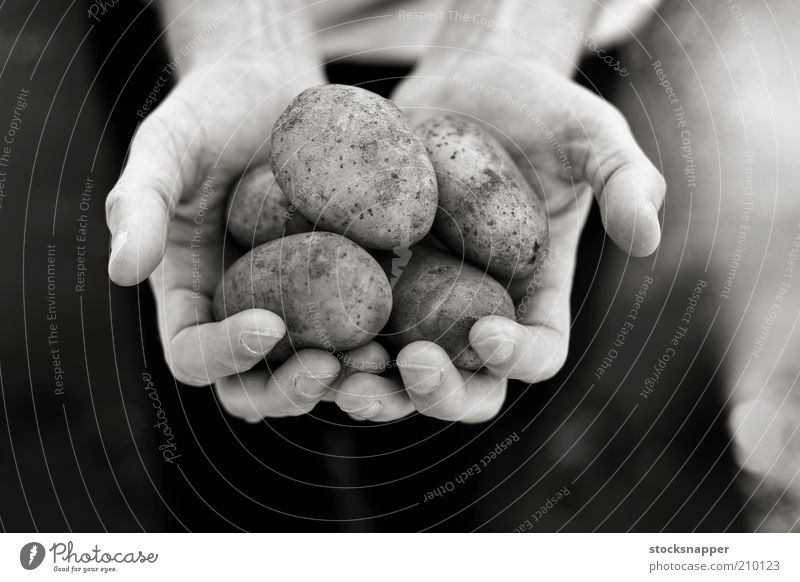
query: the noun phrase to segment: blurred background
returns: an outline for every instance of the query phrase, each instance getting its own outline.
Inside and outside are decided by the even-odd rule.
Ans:
[[[46,6],[17,1],[0,4],[0,131],[16,126],[1,181],[0,242],[4,278],[0,291],[0,527],[6,531],[417,531],[751,531],[796,529],[798,511],[784,487],[740,468],[729,427],[730,401],[724,365],[728,337],[718,321],[720,280],[702,260],[628,259],[605,238],[598,214],[592,214],[583,237],[573,299],[574,323],[569,361],[557,378],[535,386],[514,385],[500,417],[480,426],[452,425],[418,416],[389,425],[355,424],[331,404],[322,403],[309,416],[250,425],[228,418],[217,405],[212,389],[177,385],[164,364],[149,287],[117,288],[107,278],[108,237],[103,202],[122,166],[126,148],[140,118],[137,113],[168,62],[156,13],[142,2],[119,2],[97,23],[87,17],[89,3],[52,0]],[[386,96],[409,68],[339,61],[327,71],[332,82],[358,84]],[[581,83],[611,98],[606,65],[590,58],[582,67]],[[690,325],[666,363],[665,352],[700,281],[704,283]],[[638,316],[622,343],[614,343],[633,308]],[[511,443],[492,456],[500,442]]]

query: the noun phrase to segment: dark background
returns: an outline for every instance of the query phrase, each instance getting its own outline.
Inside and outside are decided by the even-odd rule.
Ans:
[[[597,215],[593,214],[583,237],[573,299],[575,317],[569,363],[554,380],[531,387],[512,385],[505,409],[493,423],[477,426],[450,425],[418,416],[390,425],[356,425],[328,403],[319,405],[312,416],[247,425],[224,416],[210,389],[177,386],[164,365],[148,285],[125,289],[110,285],[107,275],[108,236],[103,207],[139,118],[135,115],[169,59],[158,41],[160,30],[154,14],[137,2],[120,2],[91,28],[85,5],[56,1],[33,9],[22,1],[3,8],[0,128],[10,119],[19,88],[30,88],[29,104],[13,147],[0,219],[3,283],[0,287],[0,527],[7,531],[306,530],[338,531],[451,530],[511,531],[530,518],[534,531],[688,531],[746,530],[741,483],[731,458],[715,368],[719,358],[701,315],[653,393],[646,401],[639,396],[642,383],[672,334],[699,273],[657,272],[635,329],[609,371],[596,383],[593,376],[625,317],[652,260],[628,260],[605,240]],[[332,82],[360,84],[385,95],[407,70],[341,64],[328,68]],[[48,335],[47,244],[56,244],[55,306],[64,391],[57,395]],[[87,176],[94,180],[87,231],[89,251],[85,292],[75,292],[79,203]],[[520,439],[481,472],[442,496],[423,503],[425,495],[468,469],[513,432]],[[177,461],[166,463],[157,448],[162,441],[142,374],[149,373],[175,436]],[[536,523],[530,516],[565,486],[571,491]],[[584,83],[602,92],[603,81],[587,63]]]

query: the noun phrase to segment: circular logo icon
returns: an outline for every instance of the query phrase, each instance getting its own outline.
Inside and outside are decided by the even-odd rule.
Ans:
[[[45,549],[43,545],[37,542],[29,542],[23,546],[20,552],[20,562],[23,568],[27,570],[32,570],[41,565],[45,557]]]

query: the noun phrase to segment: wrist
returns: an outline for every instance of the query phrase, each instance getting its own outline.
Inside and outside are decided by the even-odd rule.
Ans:
[[[501,59],[537,61],[555,70],[569,74],[577,65],[584,47],[583,39],[596,17],[596,3],[592,0],[537,0],[536,4],[517,0],[497,0],[488,4],[483,0],[461,0],[452,3],[445,15],[436,41],[437,50],[460,49],[487,54]]]
[[[161,11],[167,34],[167,46],[173,62],[180,75],[216,66],[222,63],[238,62],[251,63],[263,60],[284,65],[287,70],[296,72],[317,66],[319,62],[315,45],[312,38],[306,10],[297,10],[297,5],[287,0],[248,0],[241,2],[230,2],[218,0],[162,0]]]

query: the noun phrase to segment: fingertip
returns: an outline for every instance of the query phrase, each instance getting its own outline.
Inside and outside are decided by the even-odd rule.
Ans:
[[[469,338],[471,343],[490,337],[500,335],[508,335],[513,333],[515,322],[505,317],[494,315],[481,317],[472,327],[469,333]]]
[[[651,255],[656,249],[660,243],[661,229],[658,215],[658,211],[654,204],[648,200],[643,200],[638,203],[636,213],[636,226],[631,247],[631,255],[638,257],[643,257]]]
[[[546,380],[554,376],[565,364],[568,351],[569,336],[553,328],[541,325],[526,325],[506,319],[505,322],[485,322],[470,334],[471,344],[490,372],[499,377],[521,380],[532,383]]]
[[[307,403],[315,403],[326,395],[339,377],[341,369],[338,359],[326,352],[319,350],[304,350],[297,353],[294,360],[290,359],[282,368],[287,367],[296,396],[290,398],[300,404]],[[286,373],[281,375],[286,377]]]
[[[229,329],[236,331],[240,331],[254,332],[276,337],[280,339],[286,334],[286,327],[282,318],[273,312],[263,309],[248,309],[235,314],[225,319],[223,322]]]
[[[409,344],[401,349],[396,358],[397,364],[400,369],[414,365],[418,365],[434,367],[440,367],[450,363],[451,361],[445,350],[435,343],[427,341],[419,341]]]
[[[262,357],[269,353],[280,340],[283,334],[274,333],[270,331],[258,330],[244,330],[238,333],[237,341],[246,352],[251,356],[255,356]]]
[[[323,350],[313,349],[304,349],[296,353],[290,360],[294,360],[293,366],[296,366],[298,372],[323,379],[330,385],[337,378],[341,370],[341,362],[332,354]]]
[[[365,372],[375,374],[379,374],[385,371],[390,359],[389,355],[385,348],[376,342],[372,341],[364,345],[349,351],[343,357],[343,362],[350,373],[361,372]]]
[[[634,155],[632,161],[614,173],[605,186],[603,194],[599,200],[603,223],[611,239],[624,251],[633,256],[642,257],[652,254],[658,246],[660,239],[659,209],[665,198],[666,184],[664,177],[643,153],[639,152],[638,156]]]
[[[234,376],[228,376],[219,379],[215,384],[215,389],[218,401],[224,411],[231,416],[249,424],[254,424],[260,422],[262,418],[257,409],[253,400],[247,392],[241,378]]]
[[[499,378],[489,384],[485,383],[476,391],[473,390],[473,394],[477,394],[478,400],[473,403],[460,420],[466,424],[478,424],[488,422],[494,419],[501,411],[506,399],[507,389],[507,380],[503,378]],[[468,378],[464,383],[469,384]]]
[[[347,387],[348,394],[360,397],[364,397],[371,394],[370,386],[373,386],[376,381],[376,376],[365,372],[353,372],[342,384],[343,388]]]
[[[111,280],[117,285],[126,287],[138,284],[141,280],[138,276],[138,269],[135,263],[132,264],[130,259],[132,254],[128,248],[128,232],[125,228],[120,230],[112,234],[111,246],[108,265],[108,273]]]
[[[116,232],[112,238],[108,267],[108,273],[111,280],[116,284],[122,286],[133,286],[145,280],[158,266],[163,258],[164,252],[163,238],[161,244],[152,239],[143,244],[138,232],[127,229]]]
[[[238,313],[228,318],[225,323],[231,332],[236,334],[238,343],[252,355],[263,356],[270,352],[286,333],[286,326],[282,319],[272,312],[261,309],[253,309]]]
[[[342,384],[341,391],[337,394],[336,401],[337,406],[355,420],[359,421],[368,420],[375,422],[385,422],[400,419],[413,412],[414,408],[408,396],[401,386],[393,379],[368,373],[359,372],[352,375]]]
[[[397,358],[398,368],[407,391],[411,394],[421,398],[430,394],[442,385],[446,372],[452,367],[452,363],[446,352],[439,346],[431,342],[419,341],[408,345],[402,349]]]
[[[635,257],[643,257],[651,255],[656,249],[660,243],[661,231],[657,210],[651,201],[644,199],[640,199],[634,204],[624,208],[610,208],[607,213],[606,228],[610,237],[619,248]]]
[[[470,344],[482,361],[488,365],[501,365],[510,361],[514,357],[517,346],[516,336],[518,324],[506,318],[495,316],[487,316],[477,321],[470,330]]]
[[[165,251],[168,220],[168,212],[163,203],[154,196],[139,195],[135,200],[129,191],[119,194],[113,191],[109,196],[111,201],[108,206],[108,221],[111,232],[111,239],[108,269],[110,279],[116,284],[122,286],[130,286],[135,285],[146,279],[162,261]]]
[[[349,376],[342,384],[336,394],[335,402],[340,409],[348,414],[366,418],[373,412],[377,412],[376,407],[376,397],[380,395],[376,387],[379,377],[366,373],[358,372]]]

